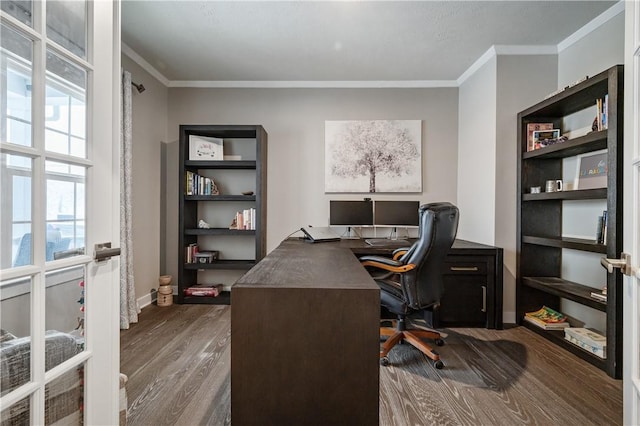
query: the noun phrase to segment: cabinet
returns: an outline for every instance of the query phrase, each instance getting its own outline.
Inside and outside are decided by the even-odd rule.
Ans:
[[[229,286],[238,278],[266,255],[267,134],[261,125],[181,125],[179,129],[179,240],[178,303],[197,303],[230,304]],[[207,161],[190,159],[189,141],[192,136],[222,139],[224,155],[223,160]],[[188,194],[189,179],[190,173],[213,180],[220,192],[216,195]],[[184,289],[199,284],[216,284],[222,283],[226,289],[218,297],[185,296]],[[237,212],[255,209],[252,229],[229,229]],[[200,252],[217,252],[217,259],[206,263],[187,262],[187,252],[192,245],[197,245]],[[201,219],[211,226],[205,229],[198,226]]]
[[[502,277],[503,249],[480,244],[463,240],[455,240],[451,250],[445,260],[445,266],[443,277],[445,291],[441,299],[440,305],[434,312],[433,323],[435,327],[484,327],[494,329],[502,329],[503,325],[502,314],[503,304]]]
[[[620,273],[608,274],[598,286],[568,280],[564,278],[568,266],[563,264],[563,253],[575,261],[575,252],[579,256],[594,253],[611,258],[619,258],[622,250],[622,215],[623,67],[618,65],[561,92],[523,111],[518,114],[518,134],[519,154],[518,171],[516,320],[573,353],[604,370],[613,378],[620,378],[622,371],[622,299],[621,294],[622,278]],[[564,331],[546,331],[522,321],[526,312],[534,311],[545,305],[560,311],[567,300],[569,304],[577,304],[585,317],[591,315],[589,309],[604,313],[605,319],[607,344],[606,359],[600,358],[564,340]],[[535,150],[527,151],[527,124],[548,122],[562,130],[568,118],[585,111],[595,111],[596,99],[604,99],[606,94],[608,99],[608,128]],[[546,180],[562,179],[564,162],[582,154],[603,150],[607,150],[606,163],[607,167],[606,188],[581,189],[552,192],[530,193],[530,187],[540,186],[544,192]],[[600,200],[608,213],[607,237],[603,244],[596,242],[597,216],[589,217],[587,211],[580,220],[592,221],[593,236],[578,238],[563,232],[563,213],[587,200]],[[607,300],[603,303],[591,297],[590,293],[607,285]],[[572,325],[582,326],[581,318],[569,318]],[[582,126],[592,125],[590,120]]]

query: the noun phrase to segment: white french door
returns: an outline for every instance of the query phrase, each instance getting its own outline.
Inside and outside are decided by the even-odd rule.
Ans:
[[[1,70],[0,93],[0,320],[3,360],[12,363],[12,370],[2,371],[0,402],[1,421],[16,424],[118,424],[119,323],[119,260],[93,261],[95,243],[111,242],[117,248],[119,241],[119,181],[120,1],[42,0],[1,0],[0,66]]]
[[[625,99],[624,160],[624,234],[624,251],[630,255],[630,270],[624,278],[623,286],[624,331],[623,336],[624,424],[631,425],[640,424],[640,278],[637,266],[640,265],[640,67],[640,6],[634,1],[625,1]]]

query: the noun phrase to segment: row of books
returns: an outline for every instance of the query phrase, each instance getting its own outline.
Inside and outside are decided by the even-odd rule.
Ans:
[[[598,131],[604,130],[608,128],[608,94],[603,98],[598,98],[596,101],[597,114],[591,130]]]
[[[601,358],[606,358],[606,337],[598,332],[592,329],[577,327],[571,327],[567,316],[547,306],[544,306],[537,311],[525,313],[524,320],[545,330],[564,330],[564,339]]]
[[[204,284],[200,284],[195,286],[189,287],[184,289],[184,296],[201,297],[215,297],[219,296],[222,291],[223,285],[221,284],[216,284],[210,285]]]
[[[606,337],[593,329],[572,327],[564,330],[565,334],[564,339],[601,358],[606,359]]]
[[[192,244],[187,245],[185,249],[185,263],[197,263],[198,261],[199,246],[195,243],[190,243]]]
[[[214,181],[210,178],[196,174],[187,170],[186,175],[186,184],[185,189],[186,195],[219,195],[219,191]]]
[[[606,240],[607,231],[608,217],[607,210],[603,211],[603,215],[598,217],[596,235],[596,243],[601,244],[605,244]]]
[[[250,208],[242,211],[237,212],[229,228],[229,229],[248,230],[256,230],[256,208]]]

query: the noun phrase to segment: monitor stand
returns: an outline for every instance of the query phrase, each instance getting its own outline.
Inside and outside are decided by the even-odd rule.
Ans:
[[[347,226],[347,228],[346,237],[344,234],[340,237],[343,239],[359,239],[361,238],[355,231],[353,232],[357,235],[352,236],[351,233],[352,228],[351,226]]]

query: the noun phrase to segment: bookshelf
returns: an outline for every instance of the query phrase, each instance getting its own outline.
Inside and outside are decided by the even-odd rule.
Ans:
[[[178,303],[231,304],[231,295],[228,289],[237,279],[266,255],[267,133],[261,125],[179,125],[179,232]],[[193,160],[190,156],[190,137],[215,138],[222,141],[224,155],[222,159]],[[201,284],[222,284],[226,290],[216,297],[194,296],[184,296],[184,289]],[[188,262],[187,251],[196,244],[199,252],[217,252],[217,258],[209,263]],[[254,214],[245,229],[229,229],[237,212],[248,211],[255,208]],[[203,178],[214,181],[219,193],[213,193]],[[197,225],[203,219],[210,227],[205,229]],[[194,187],[195,179],[199,179],[198,186]]]
[[[518,114],[518,134],[519,154],[518,169],[516,318],[519,323],[603,370],[611,377],[622,378],[622,278],[620,273],[608,274],[599,287],[607,286],[607,301],[601,301],[589,296],[598,287],[564,278],[563,251],[570,250],[580,253],[593,253],[610,258],[620,258],[622,250],[622,214],[623,66],[617,65],[536,104]],[[600,358],[565,340],[563,331],[546,331],[523,321],[524,313],[538,310],[543,304],[561,312],[564,301],[577,304],[585,317],[591,315],[588,310],[604,313],[605,319],[607,345],[606,359]],[[544,190],[546,180],[556,180],[567,174],[563,167],[567,159],[605,149],[607,153],[606,160],[607,172],[606,187],[569,190],[558,192],[530,193],[530,187],[539,186]],[[596,111],[596,99],[608,99],[607,128],[589,132],[552,145],[528,151],[528,123],[553,123],[553,127],[561,129],[568,119],[587,116],[584,111]],[[585,211],[586,220],[593,220],[593,237],[577,237],[563,234],[563,215],[569,204],[586,200],[601,200],[608,213],[607,239],[602,245],[596,242],[596,217],[590,219]],[[572,324],[582,325],[582,319],[570,317]],[[583,126],[592,126],[590,121]],[[573,214],[577,208],[571,207]]]

